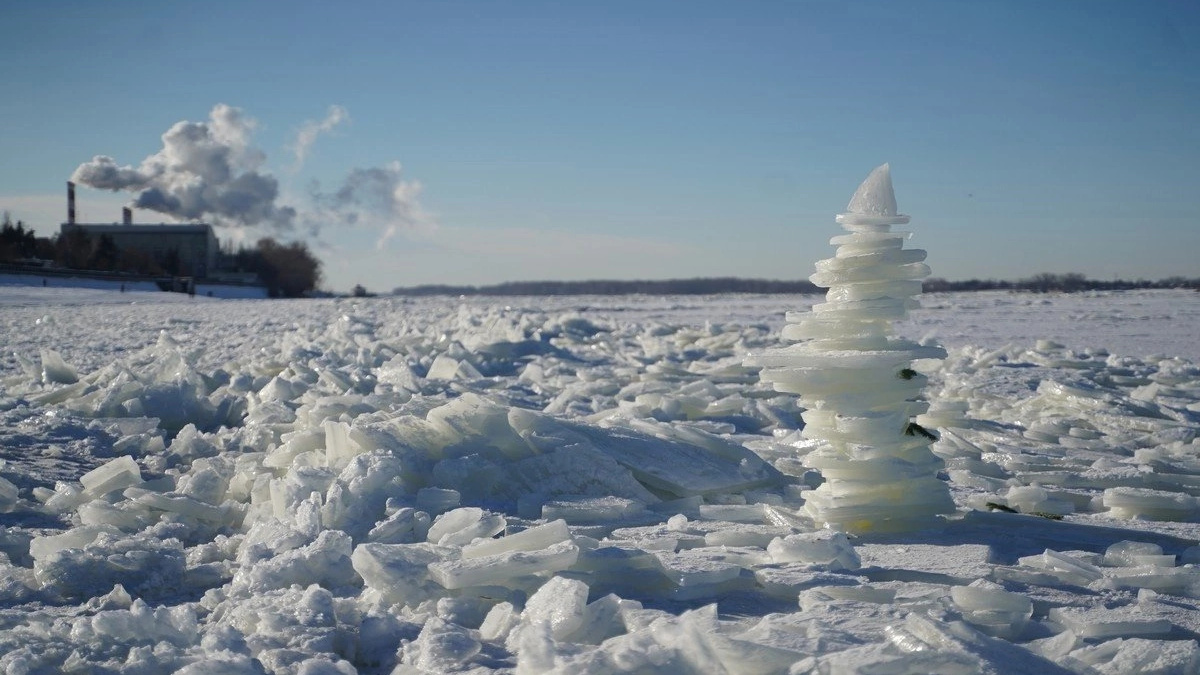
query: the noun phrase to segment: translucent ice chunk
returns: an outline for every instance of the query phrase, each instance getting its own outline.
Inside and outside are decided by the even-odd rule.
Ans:
[[[1133,566],[1142,564],[1139,559],[1148,556],[1162,556],[1162,547],[1156,544],[1146,542],[1122,541],[1112,544],[1107,548],[1103,559],[1103,564],[1111,566]]]
[[[581,581],[555,576],[530,597],[521,616],[522,623],[545,623],[549,625],[552,637],[559,641],[565,640],[582,625],[589,587]]]
[[[431,514],[439,514],[459,506],[461,502],[461,494],[456,490],[440,488],[422,488],[417,492],[416,507]]]
[[[810,564],[827,566],[832,570],[855,570],[861,566],[861,561],[845,533],[828,530],[797,534],[774,539],[767,547],[767,551],[774,563],[802,562]]]
[[[428,564],[450,559],[453,550],[428,544],[384,544],[368,543],[356,546],[351,557],[353,568],[363,580],[366,586],[377,591],[387,603],[414,603],[441,594],[437,586],[432,583],[428,575]]]
[[[495,539],[478,540],[463,547],[462,552],[463,558],[485,557],[513,551],[534,551],[544,549],[556,544],[568,541],[572,538],[565,520],[557,520],[546,524],[530,528],[520,532]]]
[[[137,464],[131,457],[122,456],[108,462],[96,468],[81,476],[80,481],[86,494],[92,497],[98,497],[112,491],[136,485],[142,482],[140,470]]]
[[[1110,509],[1112,514],[1117,517],[1133,519],[1143,518],[1152,520],[1179,521],[1189,520],[1197,511],[1198,499],[1189,494],[1130,487],[1117,487],[1104,490],[1103,504]]]
[[[427,620],[416,640],[404,645],[401,650],[401,665],[397,670],[407,667],[415,672],[428,673],[461,671],[471,658],[480,652],[482,645],[468,629],[435,616]],[[321,672],[334,673],[333,669]]]
[[[58,352],[52,349],[42,349],[40,353],[42,366],[42,381],[47,384],[72,384],[78,381],[78,375],[75,369],[66,363]]]
[[[504,552],[492,555],[433,563],[428,566],[430,576],[446,589],[457,589],[470,586],[501,585],[514,578],[533,574],[557,572],[570,568],[578,558],[580,548],[570,541],[564,541],[536,551],[518,551]]]
[[[1171,621],[1141,612],[1136,605],[1110,609],[1103,607],[1088,608],[1078,607],[1056,607],[1049,609],[1048,618],[1066,629],[1085,639],[1146,636],[1163,638],[1170,634],[1173,627]]]
[[[483,377],[479,370],[466,360],[459,361],[446,354],[440,354],[433,361],[426,376],[428,379],[439,380],[475,380]]]
[[[563,519],[570,523],[583,524],[607,522],[617,522],[640,516],[645,510],[645,506],[641,501],[619,497],[609,496],[607,497],[582,497],[552,500],[543,504],[541,510],[542,518],[549,520]]]
[[[102,534],[119,535],[119,530],[110,526],[84,526],[70,529],[60,534],[32,538],[30,545],[30,555],[36,560],[46,559],[54,553],[71,548],[81,548],[93,542]]]
[[[520,623],[520,612],[510,603],[506,601],[497,604],[489,611],[479,629],[481,637],[490,641],[503,641],[514,627]]]
[[[428,541],[444,546],[462,546],[478,538],[488,539],[505,529],[506,519],[498,514],[488,512],[476,507],[463,507],[438,515],[428,530]]]
[[[368,541],[391,544],[406,543],[425,539],[430,525],[430,519],[427,513],[408,507],[402,507],[382,521],[378,522],[367,534]]]
[[[806,611],[823,606],[832,601],[844,601],[877,604],[890,604],[894,602],[896,597],[896,590],[892,588],[884,588],[867,585],[849,586],[833,585],[809,589],[801,592],[799,598],[800,607]]]
[[[1022,595],[1008,592],[994,584],[979,583],[968,586],[955,586],[951,588],[951,597],[963,614],[964,619],[986,634],[1007,639],[1015,638],[1022,632],[1032,615],[1033,607],[1032,600]]]
[[[9,511],[17,502],[19,498],[19,492],[17,487],[12,483],[6,479],[0,477],[0,513]]]
[[[1085,561],[1047,548],[1042,555],[1042,563],[1045,568],[1067,573],[1074,578],[1083,580],[1083,585],[1102,578],[1103,574],[1102,570],[1096,566]]]

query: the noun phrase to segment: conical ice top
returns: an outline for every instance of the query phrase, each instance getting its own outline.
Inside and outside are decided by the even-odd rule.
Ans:
[[[882,216],[894,216],[898,214],[896,200],[890,175],[890,165],[886,163],[873,170],[858,188],[852,197],[846,209],[846,213]]]
[[[838,222],[844,225],[854,224],[871,225],[899,224],[908,222],[909,217],[898,213],[897,205],[890,175],[890,166],[886,163],[873,170],[858,188],[852,197],[844,213],[838,216]]]

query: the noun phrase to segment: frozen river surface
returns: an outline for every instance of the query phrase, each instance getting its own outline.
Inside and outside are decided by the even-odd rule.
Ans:
[[[804,494],[823,479],[803,462],[810,451],[794,398],[775,393],[742,363],[747,354],[779,346],[785,311],[806,311],[820,296],[477,298],[239,301],[81,289],[0,287],[0,672],[241,673],[1195,673],[1200,662],[1200,294],[1181,290],[1041,296],[998,292],[927,295],[897,333],[948,348],[946,361],[917,364],[930,378],[931,411],[920,422],[934,431],[957,511],[932,529],[851,536],[818,528],[803,515]]]

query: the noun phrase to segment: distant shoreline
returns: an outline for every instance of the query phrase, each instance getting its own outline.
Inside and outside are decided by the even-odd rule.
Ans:
[[[432,296],[538,296],[583,295],[706,295],[729,294],[823,294],[827,290],[806,280],[790,281],[724,277],[710,278],[651,280],[522,281],[480,286],[466,285],[425,285],[393,288],[392,295],[413,297]],[[1073,292],[1099,290],[1123,290],[1169,288],[1200,290],[1200,278],[1189,279],[1177,277],[1154,281],[1142,280],[1092,280],[1078,274],[1041,274],[1030,278],[1013,281],[976,279],[959,281],[931,278],[924,282],[924,292],[1004,290],[1042,292]]]

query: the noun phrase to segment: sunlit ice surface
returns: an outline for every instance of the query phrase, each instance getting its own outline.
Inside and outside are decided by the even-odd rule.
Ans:
[[[0,665],[8,672],[562,672],[695,672],[1188,673],[1197,669],[1200,387],[1200,295],[1186,290],[1061,295],[996,292],[928,295],[895,329],[901,338],[944,346],[945,360],[913,365],[928,380],[922,426],[931,430],[956,509],[935,526],[908,532],[847,535],[812,522],[802,500],[824,479],[803,460],[812,451],[796,397],[776,392],[743,362],[747,354],[782,346],[786,311],[806,311],[820,296],[474,298],[236,301],[166,294],[0,288],[0,478]]]

